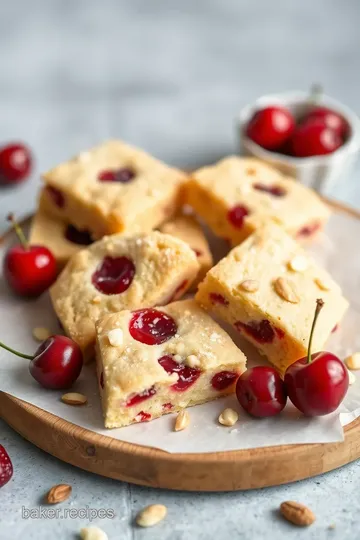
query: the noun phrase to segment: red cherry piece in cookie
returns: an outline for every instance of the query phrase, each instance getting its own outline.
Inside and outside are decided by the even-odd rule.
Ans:
[[[238,377],[238,373],[230,371],[221,371],[213,376],[211,382],[212,387],[216,390],[220,391],[224,390],[233,384],[234,384]]]
[[[211,302],[213,305],[218,304],[222,305],[227,306],[229,305],[229,301],[222,295],[218,293],[212,293],[214,292],[210,293],[209,294],[209,298]]]
[[[276,197],[283,197],[286,195],[286,191],[283,187],[275,185],[268,185],[260,183],[255,183],[253,186],[254,189],[263,192],[267,193]]]
[[[304,238],[309,237],[313,235],[320,230],[321,226],[320,222],[315,222],[313,223],[305,226],[300,229],[297,234],[297,237],[302,237]]]
[[[292,136],[291,143],[292,155],[296,157],[307,157],[325,155],[329,154],[337,150],[344,143],[336,131],[334,131],[325,126],[322,122],[315,120],[309,121],[297,127]]]
[[[270,417],[279,413],[284,409],[287,399],[286,387],[277,371],[273,368],[265,366],[256,366],[256,367],[248,369],[239,377],[236,387],[236,392],[237,398],[241,406],[250,414],[255,417]]]
[[[143,411],[140,411],[137,415],[135,419],[138,422],[146,422],[151,420],[151,414],[147,413]]]
[[[29,245],[19,225],[11,213],[7,218],[13,225],[17,235],[21,243],[9,249],[4,259],[3,264],[4,277],[13,291],[18,294],[25,297],[36,297],[40,295],[51,286],[56,279],[57,273],[57,267],[55,258],[47,247],[35,245]]]
[[[349,384],[349,379],[348,370],[340,359],[330,352],[323,351],[311,354],[311,345],[315,327],[318,316],[324,304],[320,298],[317,302],[313,323],[311,329],[307,356],[296,361],[287,368],[284,379],[290,400],[302,413],[308,416],[319,416],[326,415],[336,410],[345,397]]]
[[[153,308],[148,308],[136,311],[135,310],[129,325],[129,330],[130,334],[135,340],[148,345],[158,345],[163,343],[174,337],[177,331],[177,325],[174,319],[166,313]]]
[[[193,248],[193,250],[197,257],[200,257],[202,255],[202,251],[199,250],[195,248]]]
[[[243,227],[244,221],[246,217],[250,213],[248,209],[243,205],[236,205],[228,211],[227,218],[228,220],[235,228],[240,229]]]
[[[318,106],[311,110],[309,114],[305,118],[304,122],[315,120],[323,123],[325,126],[338,133],[339,136],[343,138],[346,136],[348,129],[348,124],[342,115],[326,107]]]
[[[2,487],[9,482],[13,475],[13,466],[10,458],[7,452],[4,447],[0,443],[0,488]]]
[[[51,186],[47,186],[45,189],[49,196],[52,200],[55,205],[59,208],[64,208],[65,204],[65,198],[62,192],[59,190]]]
[[[138,404],[148,399],[157,393],[154,386],[148,389],[147,389],[140,393],[135,395],[127,401],[126,406],[126,407],[130,407]]]
[[[128,258],[123,256],[121,257],[114,257],[106,256],[93,274],[92,277],[92,283],[96,288],[98,290],[104,294],[109,295],[119,294],[125,292],[130,286],[133,280],[136,271],[134,263]]]
[[[71,242],[80,245],[87,245],[92,244],[93,240],[89,232],[89,231],[84,230],[80,230],[76,228],[72,225],[68,225],[65,232],[65,238]]]
[[[168,411],[173,409],[173,404],[170,402],[166,403],[165,402],[162,406],[162,408],[164,411]]]
[[[263,109],[256,111],[249,122],[246,129],[246,134],[249,138],[262,147],[269,150],[275,150],[279,148],[293,132],[295,124],[294,118],[288,109],[278,106],[270,106]]]
[[[98,180],[102,182],[112,182],[129,183],[137,175],[132,169],[126,167],[116,170],[107,170],[100,172],[98,176]]]
[[[201,373],[201,370],[187,366],[183,364],[177,362],[169,355],[161,357],[158,361],[159,363],[167,373],[178,373],[178,382],[177,382],[171,386],[171,389],[177,391],[182,391],[186,390],[196,382]]]
[[[32,165],[32,156],[28,147],[20,143],[15,144],[10,144],[5,146],[0,149],[0,184],[16,184],[21,182],[27,178],[30,173]]]
[[[275,333],[274,329],[269,321],[265,319],[259,321],[254,321],[247,324],[243,323],[239,321],[234,324],[235,328],[240,331],[243,331],[255,340],[260,343],[272,343],[275,338]]]

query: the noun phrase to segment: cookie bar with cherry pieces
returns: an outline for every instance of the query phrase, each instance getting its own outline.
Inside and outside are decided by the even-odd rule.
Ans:
[[[197,257],[200,267],[198,275],[192,286],[191,290],[196,290],[198,283],[203,280],[207,272],[213,265],[213,258],[205,235],[199,223],[193,215],[179,214],[172,219],[171,221],[167,222],[160,227],[160,231],[179,238],[188,244],[194,251]]]
[[[29,237],[30,244],[36,244],[46,246],[53,254],[57,262],[59,269],[62,269],[73,254],[84,248],[84,246],[91,244],[93,241],[89,233],[85,231],[81,231],[61,220],[51,217],[39,208],[32,220]]]
[[[143,151],[119,141],[111,140],[80,154],[71,160],[61,164],[44,174],[46,212],[70,223],[80,230],[87,230],[96,238],[120,232],[133,233],[150,231],[172,216],[178,208],[184,182],[188,178],[182,172],[166,165]]]
[[[329,208],[313,191],[296,181],[280,174],[277,170],[258,160],[233,156],[224,159],[212,166],[202,168],[194,172],[186,188],[186,200],[217,236],[231,240],[232,245],[237,245],[245,239],[255,230],[266,223],[273,222],[279,224],[290,234],[300,240],[310,238],[324,226],[330,214]]]
[[[76,341],[81,347],[84,353],[85,359],[91,359],[94,351],[93,347],[95,339],[95,321],[103,315],[123,310],[165,304],[181,297],[191,285],[199,270],[199,264],[193,250],[184,242],[169,235],[154,231],[150,233],[132,236],[114,235],[106,237],[74,255],[51,288],[50,293],[54,309],[67,335]]]
[[[342,295],[341,289],[325,271],[279,226],[269,225],[251,235],[245,242],[231,251],[228,255],[209,271],[204,281],[200,284],[196,299],[200,305],[225,321],[231,324],[282,372],[293,362],[306,355],[311,326],[317,299],[322,298],[325,304],[317,325],[313,340],[313,351],[321,350],[332,331],[342,318],[348,306],[348,302]]]
[[[97,334],[97,368],[106,428],[111,428],[124,426],[136,422],[147,421],[171,412],[177,411],[189,406],[203,403],[233,392],[238,376],[245,371],[246,358],[223,329],[203,310],[192,299],[173,303],[161,308],[153,309],[146,308],[136,311],[124,311],[102,317],[96,324]]]

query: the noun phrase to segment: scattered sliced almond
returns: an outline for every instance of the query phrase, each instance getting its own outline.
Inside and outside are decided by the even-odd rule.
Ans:
[[[284,501],[280,506],[280,511],[284,518],[290,522],[298,526],[308,526],[312,524],[316,519],[315,515],[309,508],[302,504],[294,501]]]
[[[290,303],[296,304],[300,302],[300,298],[296,290],[294,283],[286,278],[280,277],[275,280],[274,284],[274,288],[277,294],[286,301]]]
[[[176,418],[175,423],[174,429],[176,432],[181,431],[187,428],[190,422],[190,416],[188,412],[189,411],[183,410],[178,413],[178,414]]]
[[[350,385],[354,384],[356,380],[356,376],[351,372],[353,371],[348,370],[349,381],[349,385]]]
[[[36,327],[32,329],[32,334],[34,338],[34,339],[40,342],[44,341],[52,335],[52,333],[48,328],[44,327]]]
[[[63,502],[69,498],[71,494],[72,490],[72,486],[65,484],[60,484],[52,487],[48,493],[46,499],[47,503],[52,504],[57,504]]]
[[[295,272],[299,272],[300,273],[305,271],[308,267],[308,261],[306,257],[302,255],[298,255],[294,257],[288,262],[288,265],[289,269]]]
[[[239,416],[237,412],[231,408],[227,408],[222,411],[218,418],[219,423],[225,426],[229,427],[234,425],[238,420]]]
[[[189,355],[186,359],[186,364],[190,367],[196,367],[200,366],[200,362],[199,358],[195,355]]]
[[[93,526],[89,527],[88,527],[81,529],[80,534],[81,539],[84,540],[108,540],[108,537],[106,533],[101,529],[97,527]]]
[[[87,398],[85,395],[78,393],[67,393],[62,396],[61,399],[64,403],[70,405],[74,406],[78,406],[85,405],[87,402]]]
[[[245,291],[248,292],[256,292],[259,288],[259,283],[257,280],[253,280],[249,279],[250,280],[244,280],[244,281],[240,283],[240,288]]]
[[[344,362],[349,370],[359,370],[360,368],[360,352],[356,352],[346,358]]]
[[[328,291],[331,290],[331,285],[324,280],[320,278],[315,278],[314,281],[317,286],[322,290],[324,291]]]
[[[115,347],[119,347],[124,344],[123,343],[124,340],[123,335],[123,331],[119,328],[115,328],[117,329],[110,330],[108,334],[108,339],[111,346]]]
[[[136,521],[137,525],[144,527],[151,527],[157,524],[165,518],[167,514],[167,507],[161,504],[155,504],[147,507],[140,511],[137,516]]]

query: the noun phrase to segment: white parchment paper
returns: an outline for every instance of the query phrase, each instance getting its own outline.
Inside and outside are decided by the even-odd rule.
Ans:
[[[88,405],[83,407],[70,407],[59,401],[63,392],[49,391],[42,388],[33,380],[28,371],[27,361],[0,349],[0,389],[87,429],[121,440],[159,448],[171,452],[210,452],[252,448],[284,444],[334,442],[343,440],[343,426],[360,415],[360,371],[344,402],[338,411],[328,416],[314,419],[305,418],[290,404],[276,418],[257,420],[249,417],[240,408],[234,396],[228,397],[190,409],[191,425],[187,430],[177,433],[173,431],[174,415],[171,414],[156,420],[119,429],[105,430],[103,424],[94,366],[85,367],[73,390],[83,393],[88,397]],[[327,268],[343,288],[345,294],[351,302],[351,307],[338,331],[332,335],[326,348],[343,358],[349,354],[360,350],[360,301],[358,292],[360,283],[360,257],[359,252],[360,230],[360,220],[341,213],[337,213],[332,216],[325,233],[309,249],[318,261]],[[37,326],[44,326],[56,333],[60,332],[47,295],[35,301],[26,301],[14,298],[1,278],[0,285],[0,340],[30,355],[38,345],[32,337],[32,329]],[[240,421],[232,428],[220,426],[217,421],[218,415],[228,405],[240,411]],[[249,366],[264,362],[253,349],[230,330],[233,339],[243,349],[249,360]],[[212,245],[218,255],[225,247],[216,243]]]

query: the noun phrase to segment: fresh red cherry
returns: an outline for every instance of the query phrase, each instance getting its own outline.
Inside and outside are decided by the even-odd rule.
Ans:
[[[317,353],[311,354],[311,345],[317,318],[324,304],[323,300],[319,299],[316,306],[315,314],[310,334],[307,357],[301,358],[287,368],[284,379],[290,399],[295,406],[297,408],[307,416],[320,416],[328,414],[336,410],[344,398],[348,389],[349,383],[349,378],[347,369],[341,360],[332,353],[323,351]]]
[[[52,285],[56,278],[57,274],[57,267],[55,258],[48,248],[38,245],[29,245],[19,225],[11,214],[8,219],[12,222],[21,244],[16,245],[8,250],[4,259],[3,265],[4,275],[9,285],[17,294],[27,297],[36,297],[40,295]]]
[[[323,123],[325,126],[334,131],[342,138],[346,136],[348,129],[348,125],[346,121],[342,115],[326,107],[318,106],[313,108],[310,112],[305,118],[303,124],[309,121],[316,120]]]
[[[92,283],[96,288],[98,290],[104,294],[109,295],[124,293],[130,286],[135,275],[136,269],[132,260],[126,257],[114,257],[106,256],[93,274],[92,277]]]
[[[16,184],[21,182],[27,178],[30,173],[32,165],[32,156],[28,147],[20,143],[15,143],[13,144],[9,144],[0,149],[0,183],[7,184]]]
[[[336,131],[329,129],[323,122],[316,120],[309,120],[295,129],[290,142],[293,156],[298,157],[308,157],[320,155],[327,155],[337,150],[344,143]]]
[[[9,482],[13,475],[13,466],[10,458],[7,452],[4,447],[0,443],[0,488],[2,487]]]
[[[269,150],[275,150],[282,146],[292,133],[295,126],[295,121],[290,111],[284,107],[278,106],[270,106],[255,112],[255,113],[249,122],[246,129],[246,134],[249,138],[262,147]]]
[[[287,394],[285,385],[279,374],[274,368],[266,366],[256,366],[256,367],[248,369],[239,377],[236,387],[236,392],[237,398],[241,406],[250,414],[255,417],[270,417],[278,414],[284,409],[287,399]]]
[[[59,335],[54,335],[42,342],[33,356],[24,354],[17,351],[0,342],[0,347],[16,355],[25,359],[30,360],[29,369],[31,375],[42,387],[49,389],[65,389],[70,388],[77,379],[80,374],[83,363],[83,357],[79,345],[67,337]]]
[[[165,313],[156,309],[150,308],[146,308],[134,312],[129,325],[129,331],[132,338],[147,345],[159,345],[171,339],[177,333],[177,325],[175,321],[172,317]]]

